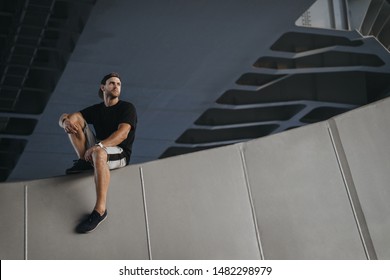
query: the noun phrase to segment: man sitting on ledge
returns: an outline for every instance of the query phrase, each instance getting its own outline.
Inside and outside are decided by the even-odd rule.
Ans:
[[[103,99],[103,102],[93,105],[82,110],[71,114],[63,113],[59,120],[59,124],[69,136],[70,141],[79,158],[74,163],[73,167],[66,170],[66,174],[73,174],[83,172],[89,170],[94,170],[94,175],[96,191],[96,203],[94,209],[87,219],[83,221],[76,227],[76,231],[80,233],[87,233],[93,231],[107,216],[106,200],[110,181],[110,170],[123,167],[129,163],[134,140],[137,121],[137,117],[135,108],[133,104],[119,99],[121,92],[121,80],[118,73],[111,73],[103,77],[99,91],[99,97]],[[91,130],[88,124],[93,124],[96,134],[96,136]]]

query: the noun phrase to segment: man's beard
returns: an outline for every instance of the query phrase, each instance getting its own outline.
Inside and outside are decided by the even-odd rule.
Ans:
[[[107,97],[111,100],[119,98],[120,94],[114,94],[111,92],[110,91],[108,95],[107,93]]]

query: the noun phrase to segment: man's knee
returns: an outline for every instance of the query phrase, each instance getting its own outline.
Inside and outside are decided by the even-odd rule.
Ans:
[[[77,124],[82,128],[84,128],[85,124],[85,121],[81,114],[77,113],[73,113],[68,115],[68,118],[72,123]]]
[[[71,133],[77,137],[83,137],[80,135],[83,135],[86,124],[85,120],[84,119],[81,114],[75,113],[68,115],[68,119],[71,125],[71,129],[75,132]]]
[[[100,164],[107,164],[108,157],[107,153],[104,149],[100,148],[98,149],[97,149],[93,152],[92,156],[95,167],[96,166]]]

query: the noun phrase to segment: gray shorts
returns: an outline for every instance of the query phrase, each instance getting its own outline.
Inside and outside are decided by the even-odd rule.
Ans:
[[[109,169],[115,169],[123,167],[127,165],[127,162],[125,154],[122,148],[118,146],[113,146],[115,147],[105,147],[104,149],[108,155],[108,159],[107,163],[109,167]],[[95,135],[87,124],[86,124],[84,128],[84,133],[87,139],[87,148],[89,148],[93,146],[99,142]]]

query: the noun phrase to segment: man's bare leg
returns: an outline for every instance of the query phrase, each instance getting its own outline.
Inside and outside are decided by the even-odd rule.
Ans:
[[[85,134],[84,135],[85,120],[77,114],[73,114],[69,115],[69,120],[74,121],[76,124],[76,133],[70,134],[68,134],[69,138],[70,141],[79,159],[84,159],[84,155],[86,151],[87,145],[87,140]]]
[[[93,154],[94,170],[94,174],[96,190],[96,199],[95,210],[101,215],[103,215],[106,209],[107,196],[110,180],[110,171],[107,162],[107,154],[105,150],[99,147]]]

